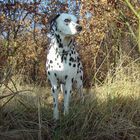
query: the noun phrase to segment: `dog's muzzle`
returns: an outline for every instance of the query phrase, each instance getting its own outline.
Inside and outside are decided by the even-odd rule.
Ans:
[[[76,31],[78,32],[82,31],[82,26],[78,25],[76,27]]]

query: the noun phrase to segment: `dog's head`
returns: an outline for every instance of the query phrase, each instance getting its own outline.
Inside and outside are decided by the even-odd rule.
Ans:
[[[63,13],[61,14],[56,16],[51,22],[51,29],[52,31],[56,31],[65,36],[72,36],[77,34],[81,32],[82,30],[82,26],[79,25],[77,18],[73,15],[65,13]]]

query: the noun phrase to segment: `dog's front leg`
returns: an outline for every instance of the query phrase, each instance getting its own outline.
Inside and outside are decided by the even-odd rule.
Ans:
[[[53,100],[53,117],[56,121],[57,120],[59,119],[59,115],[58,104],[58,87],[57,89],[58,86],[57,85],[53,85],[51,89],[52,90]]]
[[[64,115],[68,114],[69,110],[69,104],[71,95],[72,87],[72,82],[73,81],[70,80],[66,81],[65,85],[63,86],[65,86],[64,89],[65,89],[64,94]]]

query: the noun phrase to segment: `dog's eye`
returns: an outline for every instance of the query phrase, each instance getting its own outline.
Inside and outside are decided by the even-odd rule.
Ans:
[[[63,21],[67,23],[71,22],[71,19],[66,19]]]

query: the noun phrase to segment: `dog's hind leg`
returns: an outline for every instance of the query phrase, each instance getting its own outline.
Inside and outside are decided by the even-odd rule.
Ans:
[[[61,91],[64,95],[65,89],[65,88],[64,84],[61,84],[60,89],[61,87]]]
[[[83,90],[83,80],[82,82],[83,78],[82,74],[78,76],[77,75],[76,82],[76,87],[78,94],[79,94],[82,101],[83,102],[84,101]]]

